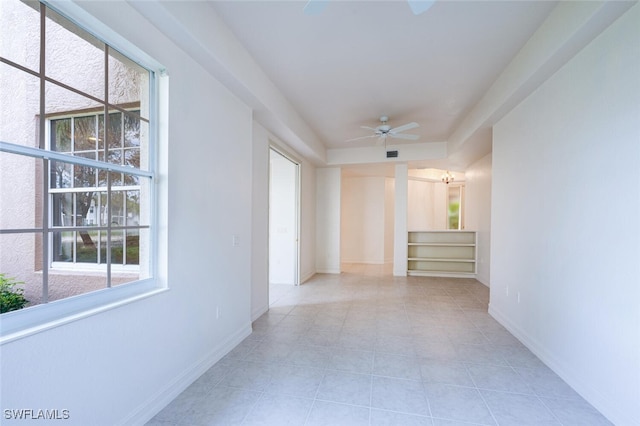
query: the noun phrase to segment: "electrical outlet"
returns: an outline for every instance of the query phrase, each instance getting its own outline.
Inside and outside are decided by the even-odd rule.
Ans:
[[[518,292],[517,295],[517,302],[519,305],[520,301],[520,292]]]

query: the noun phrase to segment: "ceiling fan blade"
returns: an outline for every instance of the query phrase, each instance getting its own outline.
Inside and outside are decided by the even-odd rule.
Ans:
[[[435,0],[407,0],[408,3],[414,15],[418,15],[425,12],[426,11],[435,3]]]
[[[368,126],[361,126],[362,129],[365,129],[370,130],[376,132],[374,131],[378,131],[378,129],[377,128],[373,128]]]
[[[382,135],[384,136],[379,136],[377,142],[376,141],[376,146],[380,146],[384,144],[386,141],[386,135]]]
[[[412,122],[404,125],[393,128],[389,131],[389,133],[394,134],[399,133],[419,127],[419,124],[415,123],[416,122]]]
[[[390,134],[390,135],[392,138],[409,140],[417,140],[419,137],[419,135],[405,134]]]
[[[329,0],[309,0],[307,4],[305,5],[304,10],[304,14],[314,16],[321,14],[324,10],[328,4]]]
[[[368,135],[370,136],[365,136],[349,139],[344,142],[349,142],[363,139],[372,138],[378,137],[378,135]]]

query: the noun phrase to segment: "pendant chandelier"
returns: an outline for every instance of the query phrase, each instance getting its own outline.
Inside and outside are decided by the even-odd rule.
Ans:
[[[446,173],[442,175],[441,179],[443,183],[448,184],[454,181],[454,178],[452,174],[448,171],[446,171]]]

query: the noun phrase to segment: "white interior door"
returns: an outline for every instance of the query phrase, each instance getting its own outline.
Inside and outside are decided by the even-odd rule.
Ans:
[[[269,284],[280,284],[299,285],[298,273],[299,258],[298,253],[298,211],[299,165],[275,150],[271,148],[270,153],[269,211]]]

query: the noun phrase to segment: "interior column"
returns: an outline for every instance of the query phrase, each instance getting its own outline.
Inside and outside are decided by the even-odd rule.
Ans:
[[[393,276],[407,276],[407,248],[408,244],[407,235],[408,201],[407,203],[408,191],[408,164],[397,164],[395,167],[395,203],[394,232],[394,253]]]

